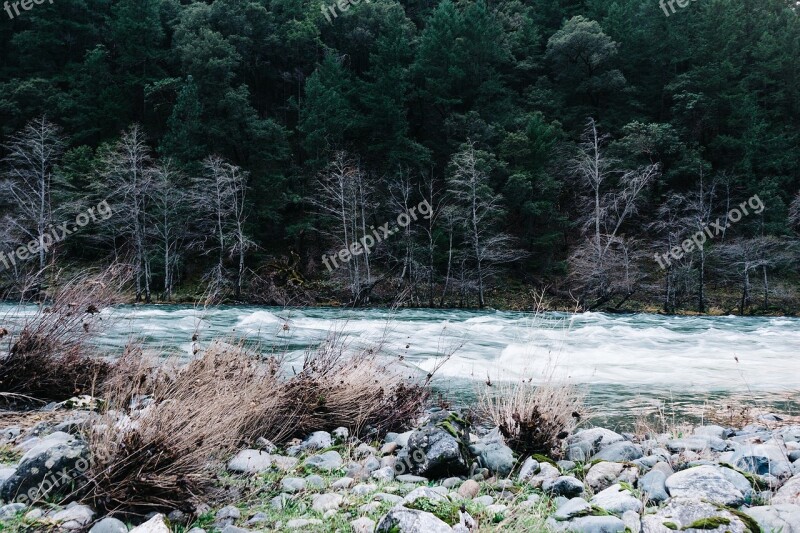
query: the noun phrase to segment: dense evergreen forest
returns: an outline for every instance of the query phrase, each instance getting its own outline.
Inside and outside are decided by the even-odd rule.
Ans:
[[[800,205],[800,21],[795,0],[698,0],[683,6],[655,0],[338,0],[55,0],[0,14],[0,125],[3,147],[0,285],[13,297],[39,287],[53,266],[86,266],[124,257],[132,266],[137,300],[167,300],[202,293],[206,285],[234,300],[290,305],[337,302],[359,305],[393,302],[424,306],[500,306],[505,295],[546,289],[548,299],[586,309],[749,312],[796,312]],[[42,235],[102,204],[114,213],[82,220],[78,231],[46,247]]]

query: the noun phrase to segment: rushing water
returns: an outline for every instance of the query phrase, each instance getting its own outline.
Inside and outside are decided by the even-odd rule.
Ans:
[[[645,405],[657,399],[684,403],[741,393],[753,398],[798,397],[800,370],[800,319],[780,317],[680,317],[638,314],[627,315],[546,313],[538,316],[519,312],[443,310],[349,310],[325,308],[286,309],[242,306],[200,309],[184,306],[122,306],[101,315],[109,326],[98,342],[102,350],[112,355],[132,338],[165,353],[192,354],[195,331],[201,344],[215,337],[247,338],[266,352],[286,353],[290,362],[299,360],[307,348],[314,346],[334,332],[343,333],[353,345],[372,345],[382,341],[384,351],[427,373],[446,352],[453,355],[438,371],[438,385],[444,392],[468,397],[482,381],[532,377],[534,382],[549,373],[590,388],[592,402],[618,414],[636,405]],[[13,324],[36,309],[0,306],[0,317]]]

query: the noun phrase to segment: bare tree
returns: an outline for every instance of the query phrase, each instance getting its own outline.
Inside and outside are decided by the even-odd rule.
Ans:
[[[116,236],[124,239],[133,252],[133,274],[135,282],[136,301],[151,302],[151,255],[152,244],[149,238],[152,224],[148,208],[155,186],[152,156],[142,129],[138,124],[132,124],[112,147],[101,156],[101,172],[103,179],[103,186],[115,206],[124,216],[113,217],[113,223]]]
[[[189,238],[189,214],[190,196],[188,192],[183,186],[187,181],[184,175],[176,168],[171,160],[167,160],[160,163],[153,168],[153,185],[151,193],[151,201],[153,216],[153,223],[152,227],[156,240],[159,244],[161,251],[163,273],[164,277],[162,300],[171,300],[175,285],[175,274],[184,242]]]
[[[642,191],[659,175],[659,165],[653,164],[630,170],[614,170],[618,162],[603,155],[603,149],[608,140],[608,136],[599,134],[595,121],[590,118],[582,137],[578,152],[570,164],[569,171],[588,194],[583,198],[587,213],[583,218],[583,230],[585,240],[570,257],[571,275],[582,283],[583,302],[589,294],[597,299],[589,308],[595,307],[613,298],[621,286],[626,288],[623,299],[629,298],[636,286],[629,283],[633,280],[630,269],[623,270],[624,280],[618,280],[620,263],[632,266],[629,262],[636,255],[620,233],[624,223],[638,211],[638,204]],[[613,187],[612,180],[617,183]]]
[[[779,266],[792,260],[787,245],[783,240],[770,236],[752,238],[730,239],[721,248],[721,258],[741,284],[741,295],[739,305],[739,314],[744,314],[745,310],[751,305],[752,295],[751,272],[762,269],[764,276],[764,308],[768,306],[769,287],[766,277],[767,269]]]
[[[39,241],[38,249],[39,269],[44,268],[48,251],[41,243],[53,222],[53,209],[51,203],[51,190],[54,182],[59,181],[54,169],[64,151],[65,143],[59,127],[42,116],[27,123],[23,129],[13,135],[5,146],[8,153],[4,160],[7,167],[6,178],[2,183],[2,190],[13,205],[14,211],[4,217],[9,233],[25,241]]]
[[[474,278],[477,288],[478,304],[481,308],[485,306],[485,291],[487,282],[496,272],[499,265],[515,261],[525,256],[522,252],[513,249],[511,236],[497,230],[497,223],[503,212],[501,205],[501,195],[494,193],[489,182],[489,175],[485,168],[484,156],[476,150],[472,143],[468,143],[463,149],[454,155],[451,161],[452,171],[449,181],[449,190],[458,206],[458,216],[465,228],[465,239],[468,245],[466,257],[474,270]]]
[[[800,193],[798,193],[794,199],[790,206],[789,215],[789,224],[795,231],[800,232]]]
[[[200,226],[202,235],[196,243],[202,245],[211,241],[214,246],[204,248],[204,253],[215,253],[218,261],[210,274],[211,285],[217,288],[224,286],[227,282],[225,260],[227,256],[237,261],[237,270],[235,284],[235,294],[237,298],[241,296],[242,292],[246,252],[254,246],[253,241],[245,234],[244,227],[246,219],[245,201],[247,189],[248,173],[218,156],[209,156],[203,162],[204,174],[200,177],[194,179],[190,193],[191,203],[200,216]]]

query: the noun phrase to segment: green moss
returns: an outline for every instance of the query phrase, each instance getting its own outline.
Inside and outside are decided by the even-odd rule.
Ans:
[[[445,420],[437,424],[437,426],[443,429],[452,435],[453,437],[458,438],[459,436],[457,431],[449,420]]]
[[[627,482],[622,481],[618,483],[620,485],[622,489],[626,490],[632,493],[634,493],[635,489],[634,488],[631,484]]]
[[[434,502],[428,498],[423,497],[415,500],[411,503],[404,505],[408,508],[428,512],[436,516],[449,525],[453,525],[459,522],[459,507],[449,502],[441,501]]]
[[[539,454],[534,454],[530,456],[535,460],[540,463],[548,463],[555,467],[560,469],[555,461],[543,455]]]
[[[662,525],[667,528],[671,530],[677,530],[679,529],[678,525],[672,522],[663,522]]]
[[[12,447],[7,445],[0,445],[0,463],[14,463],[18,462],[22,458],[22,454]]]
[[[725,517],[709,517],[699,519],[690,524],[686,529],[695,529],[708,530],[715,529],[721,526],[726,525],[730,525],[731,520]]]
[[[720,463],[719,465],[722,467],[728,468],[737,472],[744,476],[756,491],[762,491],[768,488],[760,481],[758,477],[751,473],[739,469],[730,464],[726,463]]]
[[[735,516],[744,523],[746,528],[748,529],[750,533],[764,533],[760,526],[753,518],[748,515],[737,509],[731,508],[724,508],[729,512]]]

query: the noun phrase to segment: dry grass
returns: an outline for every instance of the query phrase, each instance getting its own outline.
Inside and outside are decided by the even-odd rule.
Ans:
[[[141,514],[157,509],[180,508],[190,511],[210,486],[215,467],[235,450],[261,435],[277,443],[315,431],[345,426],[357,435],[369,427],[381,432],[399,428],[421,412],[426,397],[427,384],[410,383],[380,361],[375,349],[351,353],[343,343],[333,340],[306,355],[301,371],[291,376],[281,375],[282,361],[273,358],[263,359],[240,343],[213,342],[197,359],[184,366],[151,360],[134,347],[128,349],[107,380],[104,394],[108,407],[103,424],[88,437],[95,458],[90,472],[87,499],[98,508],[108,511],[123,509]],[[142,410],[131,410],[131,401],[145,395],[152,399],[152,404]]]
[[[529,379],[513,382],[501,382],[484,388],[478,399],[478,414],[500,428],[509,446],[522,455],[545,454],[556,457],[560,456],[562,440],[568,436],[587,415],[583,392],[573,385],[549,380],[541,385],[533,385]]]
[[[40,306],[38,312],[24,321],[9,337],[8,355],[0,359],[0,386],[5,392],[46,401],[61,401],[80,394],[90,394],[109,372],[109,363],[89,355],[88,342],[103,326],[99,311],[115,303],[128,276],[126,267],[116,265],[98,273],[88,271],[62,283],[57,275],[53,283],[55,288]]]

